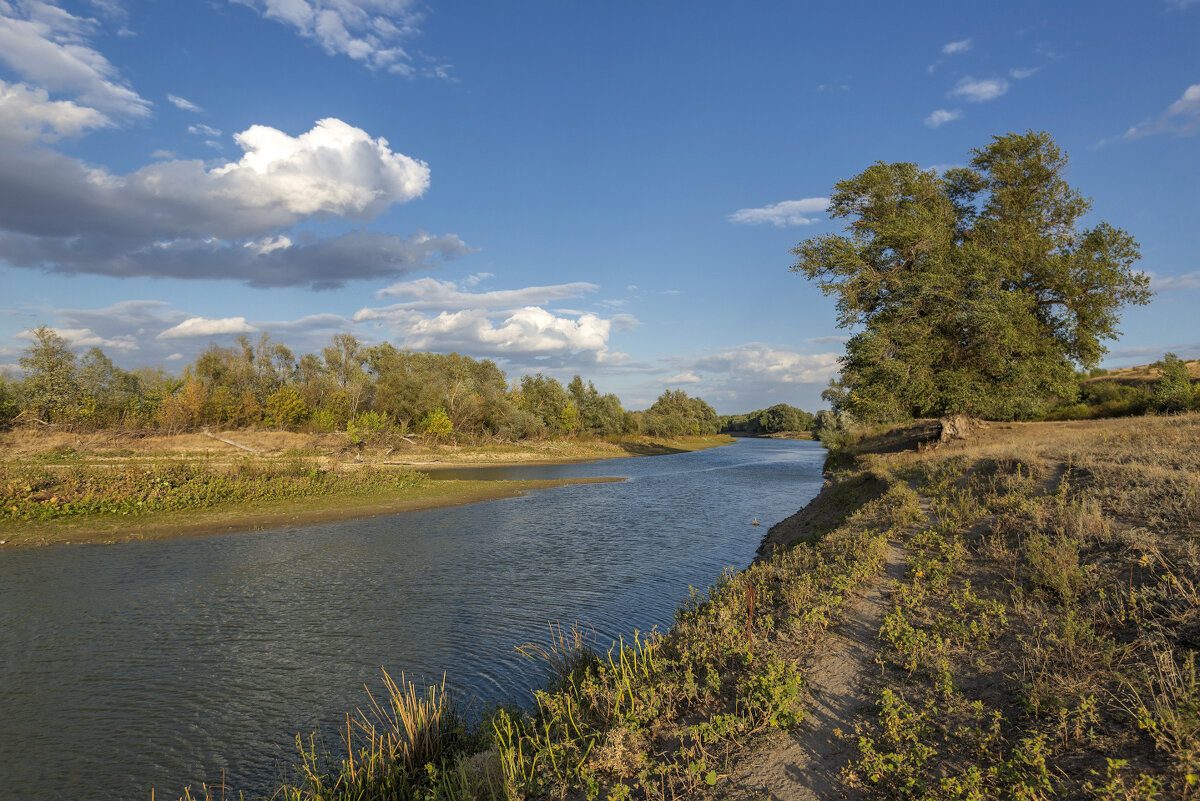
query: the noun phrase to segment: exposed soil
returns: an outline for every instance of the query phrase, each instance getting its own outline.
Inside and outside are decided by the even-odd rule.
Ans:
[[[798,730],[776,739],[766,747],[747,755],[732,783],[738,790],[777,801],[807,801],[811,799],[852,798],[842,788],[838,775],[851,755],[850,744],[840,735],[849,734],[855,715],[872,701],[863,686],[874,665],[878,632],[889,601],[891,584],[903,579],[905,568],[904,551],[898,542],[888,543],[884,571],[865,593],[848,608],[845,622],[833,630],[812,663],[805,668],[809,694],[805,719]]]

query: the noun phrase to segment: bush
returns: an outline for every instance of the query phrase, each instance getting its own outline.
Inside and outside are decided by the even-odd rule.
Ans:
[[[434,439],[439,441],[448,438],[453,432],[453,424],[444,408],[439,408],[426,415],[421,424],[421,431]]]
[[[1153,395],[1153,405],[1156,410],[1165,413],[1173,413],[1185,411],[1195,406],[1196,394],[1193,388],[1186,364],[1173,353],[1166,353],[1163,360],[1156,364],[1162,375],[1155,385]]]

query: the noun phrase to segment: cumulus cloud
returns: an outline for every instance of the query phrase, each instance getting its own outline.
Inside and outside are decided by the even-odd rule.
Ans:
[[[929,127],[934,128],[939,127],[944,124],[959,119],[963,116],[961,110],[956,109],[952,110],[939,109],[934,111],[924,119],[924,124]]]
[[[683,383],[680,378],[695,377],[695,381],[686,382],[698,386],[697,394],[720,407],[744,412],[785,401],[806,408],[815,408],[821,391],[839,371],[841,352],[802,353],[757,342],[753,342],[718,350],[671,358],[665,361],[677,373],[666,380],[666,384]]]
[[[1011,86],[1006,79],[996,78],[979,80],[969,77],[963,77],[949,94],[952,97],[960,97],[969,102],[980,103],[995,99],[1005,94]]]
[[[158,334],[157,339],[174,339],[204,337],[210,337],[215,335],[249,333],[258,330],[248,323],[244,317],[222,318],[215,319],[200,317],[193,317]]]
[[[969,51],[974,43],[972,38],[965,39],[949,42],[943,46],[941,52],[946,55],[953,55],[963,53]]]
[[[44,2],[31,2],[18,5],[0,1],[0,59],[29,82],[49,91],[73,93],[80,104],[108,113],[137,117],[148,116],[152,104],[122,82],[115,67],[87,42],[96,24],[91,20],[76,16],[61,8]]]
[[[1186,89],[1181,97],[1173,103],[1155,119],[1149,119],[1129,129],[1125,134],[1126,138],[1136,138],[1147,135],[1168,132],[1180,135],[1190,135],[1200,131],[1200,84],[1193,84]]]
[[[0,154],[0,195],[18,191],[27,212],[0,204],[0,227],[34,233],[81,234],[96,228],[107,232],[167,237],[193,235],[228,237],[255,236],[308,219],[342,218],[370,220],[393,204],[419,197],[430,184],[427,164],[390,150],[386,138],[373,139],[364,131],[335,119],[325,119],[297,138],[266,126],[254,126],[233,137],[245,152],[241,160],[210,168],[197,159],[157,162],[120,177],[48,150]],[[50,210],[41,206],[51,200]]]
[[[394,284],[378,291],[376,296],[408,298],[388,309],[438,309],[445,310],[510,308],[532,305],[544,305],[556,300],[579,297],[598,289],[597,285],[585,282],[576,282],[557,285],[528,287],[514,290],[501,290],[485,292],[466,292],[459,289],[456,283],[428,278],[423,278],[412,281]],[[471,277],[464,282],[469,286],[477,285]]]
[[[179,109],[192,112],[201,112],[204,110],[194,103],[182,97],[172,94],[168,94],[168,100]]]
[[[585,311],[543,308],[548,302],[594,292],[597,285],[584,282],[484,292],[467,292],[453,282],[422,279],[389,287],[378,294],[406,299],[386,307],[362,308],[353,317],[354,322],[379,325],[397,345],[420,350],[459,351],[498,359],[512,365],[550,368],[555,365],[618,364],[629,358],[611,350],[608,343],[614,331],[630,330],[638,321],[627,313],[607,317]]]
[[[344,55],[375,69],[410,76],[422,71],[430,75],[449,79],[448,65],[431,62],[419,66],[414,64],[414,57],[404,48],[404,43],[420,35],[424,14],[414,0],[232,0],[257,11],[265,17],[293,28],[302,36],[317,42],[329,55]]]
[[[690,364],[691,370],[709,374],[721,374],[742,379],[768,379],[775,382],[788,384],[809,383],[825,383],[837,373],[841,352],[802,354],[789,349],[777,348],[761,343],[748,343],[694,358]]]
[[[829,205],[829,199],[824,197],[815,197],[798,200],[785,201],[758,208],[746,208],[738,210],[728,217],[731,222],[754,225],[768,223],[778,227],[808,225],[817,222],[820,218],[812,215],[816,213],[823,213]]]
[[[14,266],[109,275],[241,279],[257,286],[311,285],[320,288],[368,278],[393,278],[471,250],[454,234],[436,237],[420,231],[408,238],[356,230],[327,239],[281,237],[280,231],[307,220],[371,220],[392,205],[419,197],[430,184],[427,164],[392,150],[387,142],[337,119],[325,119],[295,138],[271,127],[255,126],[233,137],[245,154],[238,160],[212,167],[199,160],[158,160],[127,175],[116,175],[42,147],[0,148],[0,256]]]
[[[64,137],[81,136],[85,131],[111,126],[113,121],[97,110],[68,100],[51,100],[46,90],[20,83],[10,84],[0,79],[0,140],[14,142],[51,141]]]

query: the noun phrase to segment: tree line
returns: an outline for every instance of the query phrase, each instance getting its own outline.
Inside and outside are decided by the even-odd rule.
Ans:
[[[787,432],[813,431],[816,416],[797,407],[784,403],[779,403],[768,408],[743,414],[721,416],[721,432],[753,436],[764,435]]]
[[[566,385],[541,373],[511,382],[494,362],[460,355],[401,350],[386,342],[368,347],[348,332],[336,334],[320,352],[299,355],[264,332],[256,340],[242,335],[229,347],[212,343],[177,376],[158,368],[121,369],[98,347],[80,357],[58,333],[44,325],[32,331],[32,343],[20,357],[21,377],[0,379],[0,425],[23,421],[97,428],[151,429],[172,433],[208,428],[264,427],[321,432],[346,431],[354,439],[385,431],[434,437],[489,436],[512,439],[573,436],[578,434],[679,436],[717,433],[718,416],[709,404],[680,390],[666,390],[649,409],[625,411],[616,395],[603,393],[577,375]]]

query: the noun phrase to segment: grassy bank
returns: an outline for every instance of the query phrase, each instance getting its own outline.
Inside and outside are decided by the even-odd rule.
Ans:
[[[773,547],[748,570],[732,573],[679,610],[672,630],[597,650],[580,631],[558,630],[552,645],[526,649],[553,677],[527,710],[503,709],[470,728],[444,706],[437,688],[422,691],[399,682],[349,720],[344,742],[329,755],[302,740],[296,777],[275,795],[287,799],[812,797],[804,770],[793,768],[790,786],[767,786],[749,766],[808,733],[840,741],[841,753],[819,767],[836,792],[881,799],[1159,799],[1200,797],[1200,690],[1194,668],[1200,640],[1200,451],[1200,415],[1084,423],[994,425],[969,442],[917,451],[914,431],[888,432],[852,445],[837,459],[833,482],[809,508],[772,530]],[[834,721],[806,720],[815,706],[815,671],[835,637],[844,637],[861,594],[881,585],[885,551],[903,560],[881,615],[859,641],[867,704],[845,707]]]
[[[846,782],[875,798],[1009,798],[1186,799],[1200,796],[1200,692],[1194,668],[1200,641],[1200,450],[1200,415],[1083,424],[998,426],[973,442],[927,453],[874,457],[875,465],[915,485],[928,501],[932,516],[907,539],[908,570],[882,626],[875,710],[854,724],[856,756],[846,773]]]
[[[234,432],[220,440],[195,434],[172,438],[93,438],[8,435],[9,458],[0,462],[0,540],[5,547],[77,542],[111,542],[257,529],[408,511],[511,497],[525,491],[593,480],[517,481],[443,481],[436,477],[438,467],[507,464],[530,464],[683,452],[728,443],[728,438],[645,439],[618,443],[563,441],[475,447],[414,445],[404,450],[347,448],[344,442],[276,432]]]

